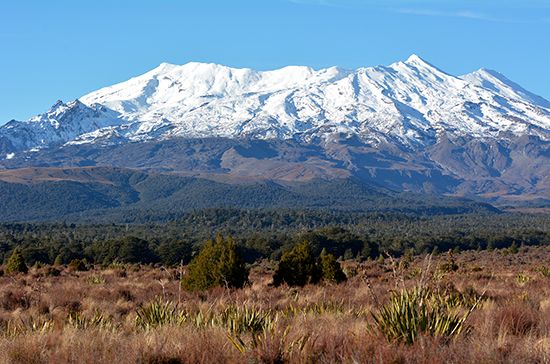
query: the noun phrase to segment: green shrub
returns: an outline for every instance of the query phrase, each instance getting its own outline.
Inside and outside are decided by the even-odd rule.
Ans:
[[[58,254],[55,259],[54,262],[54,266],[61,266],[63,263],[63,259],[61,254]]]
[[[273,278],[273,283],[276,287],[286,282],[289,286],[303,286],[307,284],[313,284],[323,280],[329,282],[339,283],[346,280],[346,276],[343,271],[340,264],[336,259],[334,255],[328,253],[323,249],[318,259],[315,258],[311,244],[307,241],[296,246],[283,254]]]
[[[454,258],[453,252],[449,250],[448,255],[448,256],[446,261],[441,263],[438,267],[438,271],[442,273],[449,273],[457,271],[459,267]]]
[[[126,237],[120,242],[120,246],[118,248],[117,256],[112,259],[119,258],[122,262],[129,263],[142,263],[146,264],[150,263],[154,263],[158,261],[158,258],[155,253],[151,248],[146,240],[141,239],[134,237]]]
[[[346,276],[343,271],[340,264],[332,254],[327,254],[325,250],[323,250],[320,256],[318,264],[322,275],[323,280],[329,282],[338,283],[342,282],[346,280]]]
[[[16,247],[7,261],[5,270],[7,274],[20,273],[26,273],[28,272],[28,268],[25,262],[20,250]]]
[[[408,269],[413,261],[413,250],[411,249],[407,249],[401,259],[399,263],[399,267],[402,269]]]
[[[198,291],[207,289],[218,286],[223,286],[231,288],[242,288],[248,281],[248,270],[238,251],[234,240],[230,237],[224,240],[219,234],[214,242],[208,241],[204,246],[199,254],[192,260],[187,269],[187,273],[182,280],[182,286],[186,289],[192,291]]]
[[[303,286],[309,283],[317,283],[323,275],[319,268],[312,250],[311,244],[308,241],[295,246],[294,248],[289,251],[285,252],[282,256],[277,269],[274,275],[273,282],[274,286],[278,286],[285,283],[291,286]]]
[[[88,271],[85,260],[78,259],[74,259],[69,263],[68,268],[73,271]]]

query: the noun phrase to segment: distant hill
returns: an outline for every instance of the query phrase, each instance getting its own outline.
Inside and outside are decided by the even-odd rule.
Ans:
[[[113,168],[84,167],[80,168],[32,168],[0,171],[0,221],[44,221],[51,220],[109,222],[139,222],[172,220],[190,211],[210,208],[269,209],[285,208],[296,209],[325,209],[339,211],[391,211],[424,215],[451,214],[478,212],[499,212],[489,204],[462,199],[432,195],[396,192],[377,186],[369,185],[357,179],[312,180],[307,182],[277,183],[270,181],[252,181],[248,183],[233,183],[216,181],[209,179]]]

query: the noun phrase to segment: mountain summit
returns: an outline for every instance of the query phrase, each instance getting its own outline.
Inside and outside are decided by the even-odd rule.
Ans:
[[[100,164],[187,171],[207,168],[209,172],[238,172],[270,178],[326,177],[336,175],[354,175],[404,189],[434,190],[460,194],[503,193],[522,193],[527,190],[537,198],[547,198],[550,187],[548,166],[550,135],[550,102],[526,90],[497,72],[483,69],[461,76],[451,75],[413,54],[405,61],[389,65],[348,70],[336,67],[317,70],[301,66],[291,66],[271,71],[232,68],[221,65],[194,62],[183,65],[162,64],[153,70],[124,82],[98,90],[69,103],[57,102],[50,110],[27,121],[11,121],[0,128],[0,167],[9,168],[31,165],[66,165],[68,161],[56,159],[69,150],[88,150],[96,148],[135,148],[136,143],[154,144],[208,139],[234,140],[228,150],[218,150],[214,161],[208,168],[199,162],[188,162],[168,163],[158,158],[134,165],[130,156],[114,163],[111,157],[82,158],[81,163]],[[276,145],[262,151],[251,149],[245,153],[235,145],[240,142],[264,141]],[[264,155],[275,155],[276,164],[242,165],[243,159],[266,159]],[[293,143],[301,146],[285,154],[280,149]],[[301,149],[318,147],[315,153]],[[194,149],[185,153],[196,156],[198,152]],[[316,159],[310,156],[321,151]],[[434,187],[436,174],[440,178]]]
[[[149,72],[121,83],[92,92],[69,104],[56,103],[52,109],[25,122],[11,122],[0,129],[1,153],[5,154],[69,143],[82,143],[160,140],[176,137],[212,137],[274,139],[323,139],[335,132],[358,136],[373,143],[393,140],[406,145],[434,143],[439,132],[495,138],[507,133],[517,135],[534,134],[546,140],[550,132],[550,103],[541,97],[532,94],[496,72],[483,69],[460,77],[448,74],[413,54],[406,61],[383,66],[346,70],[335,67],[317,70],[306,67],[290,66],[278,70],[261,72],[248,69],[237,69],[215,64],[189,63],[181,66],[164,63]]]

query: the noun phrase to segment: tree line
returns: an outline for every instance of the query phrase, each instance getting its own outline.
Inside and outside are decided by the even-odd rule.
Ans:
[[[233,210],[215,209],[195,212],[178,221],[162,224],[125,225],[107,224],[98,225],[50,224],[0,224],[0,260],[5,262],[13,250],[18,247],[27,264],[41,263],[52,264],[56,261],[65,265],[76,259],[85,259],[90,263],[107,265],[116,262],[171,265],[188,264],[206,242],[214,238],[217,233],[233,237],[236,246],[245,262],[250,263],[262,259],[280,260],[284,252],[305,241],[310,242],[315,255],[319,256],[323,249],[338,258],[349,259],[363,259],[376,258],[383,253],[398,256],[406,252],[420,254],[453,250],[497,249],[513,246],[550,244],[550,217],[543,215],[509,214],[477,215],[457,215],[426,217],[411,216],[399,214],[362,213],[302,210]]]

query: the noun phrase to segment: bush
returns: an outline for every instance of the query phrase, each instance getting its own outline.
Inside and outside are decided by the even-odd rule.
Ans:
[[[20,273],[26,273],[28,272],[28,268],[25,262],[21,252],[17,247],[12,253],[7,262],[5,270],[7,274]]]
[[[182,280],[182,286],[186,289],[192,291],[204,290],[218,286],[224,286],[230,288],[242,288],[248,281],[248,271],[243,260],[237,250],[237,246],[231,236],[224,240],[222,236],[217,235],[215,242],[209,241],[206,243],[200,253],[192,260],[187,269],[187,273]]]
[[[176,240],[178,241],[172,241],[161,244],[158,248],[158,254],[162,264],[166,266],[174,266],[179,265],[182,261],[184,265],[190,262],[192,248],[190,243],[183,241]]]
[[[457,271],[459,268],[455,260],[453,254],[450,250],[448,253],[448,257],[446,261],[441,263],[438,268],[439,272],[444,273],[449,273]]]
[[[273,282],[274,286],[278,286],[285,283],[291,286],[303,286],[309,283],[317,283],[320,279],[322,275],[320,271],[313,253],[311,245],[309,242],[305,242],[296,246],[291,250],[284,253],[282,256],[277,269],[274,275]]]
[[[340,264],[336,259],[334,255],[328,253],[323,249],[318,259],[315,258],[311,244],[307,241],[296,246],[283,254],[273,278],[273,283],[276,287],[286,282],[289,286],[303,286],[310,283],[313,284],[323,280],[329,282],[339,283],[347,279],[343,271]]]
[[[134,237],[126,237],[121,241],[120,246],[117,253],[117,258],[126,263],[141,263],[145,264],[158,262],[158,258],[155,253],[150,247],[148,241]]]
[[[86,271],[88,270],[85,261],[80,259],[74,259],[69,263],[68,268],[73,271]]]
[[[61,273],[62,272],[58,269],[54,267],[47,267],[44,272],[45,275],[48,276],[59,276]]]
[[[62,255],[60,254],[58,254],[55,259],[54,262],[54,266],[61,266],[63,263]]]
[[[332,254],[327,254],[325,250],[323,250],[319,259],[319,266],[322,276],[323,280],[330,282],[337,283],[342,282],[346,280],[346,276],[343,271],[340,264]]]

